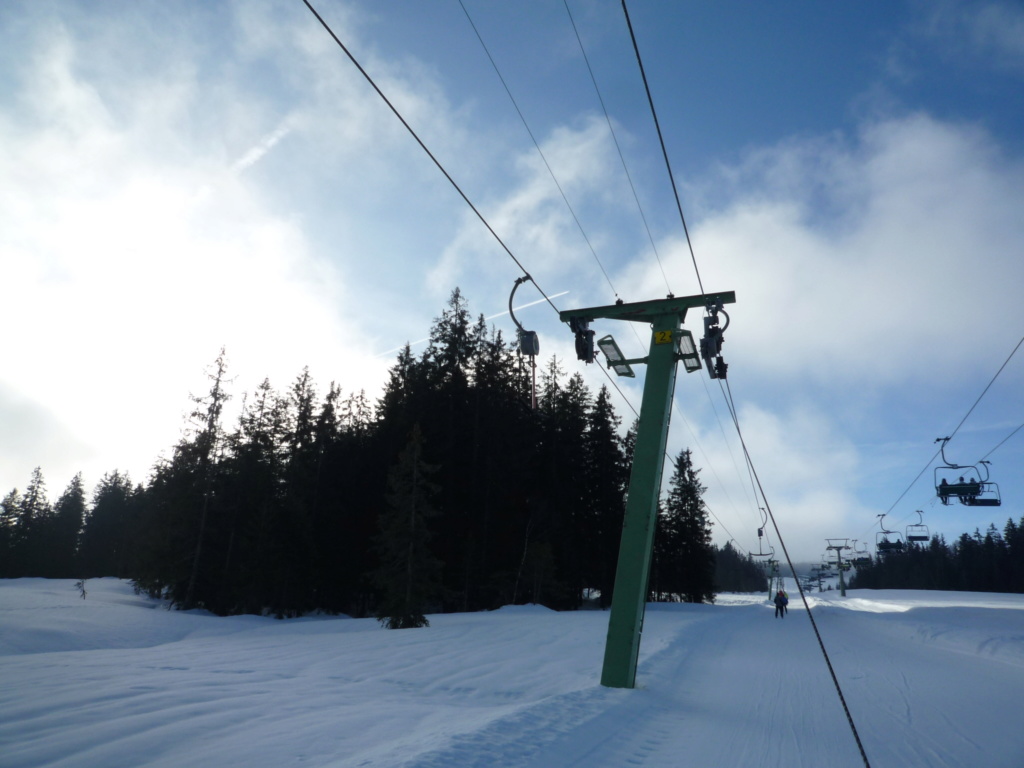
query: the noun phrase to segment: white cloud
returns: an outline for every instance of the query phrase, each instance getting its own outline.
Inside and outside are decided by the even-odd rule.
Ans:
[[[95,51],[61,32],[41,46],[22,89],[28,96],[17,121],[0,122],[0,173],[6,181],[0,196],[0,282],[9,288],[0,307],[3,358],[15,363],[4,370],[2,385],[38,434],[30,438],[5,429],[1,453],[17,458],[3,467],[3,486],[23,485],[40,455],[29,449],[47,434],[62,434],[66,450],[46,453],[50,464],[42,469],[59,486],[82,468],[88,484],[117,467],[143,480],[152,460],[175,443],[189,392],[204,392],[203,372],[223,344],[241,376],[234,389],[236,396],[268,375],[282,389],[308,364],[317,382],[338,381],[346,392],[378,384],[386,364],[373,358],[344,308],[352,292],[339,271],[316,256],[298,221],[269,207],[257,188],[243,183],[236,172],[264,157],[293,125],[287,118],[233,168],[224,158],[200,151],[180,152],[176,133],[194,130],[198,98],[188,72],[164,71],[148,84],[160,109],[121,113],[82,72]]]
[[[613,163],[612,143],[605,121],[588,117],[577,127],[560,126],[541,145],[542,157],[532,145],[516,157],[517,177],[509,190],[503,190],[499,198],[478,206],[490,225],[505,244],[542,286],[561,285],[570,279],[577,291],[593,292],[610,301],[600,269],[610,270],[616,254],[608,245],[609,230],[607,219],[611,210],[622,205],[622,200],[607,194],[609,177],[618,169]],[[435,289],[456,284],[481,260],[490,265],[496,257],[507,261],[511,274],[517,269],[476,216],[467,213],[458,234],[448,246],[430,278]],[[590,244],[580,235],[582,225]]]
[[[805,142],[792,141],[751,154],[740,167],[726,168],[702,190],[705,208],[692,218],[691,231],[706,290],[736,290],[738,303],[727,307],[732,319],[724,350],[747,444],[785,538],[800,558],[823,547],[825,536],[873,537],[875,516],[898,496],[930,453],[932,435],[927,433],[909,450],[905,432],[899,457],[872,447],[896,418],[923,418],[939,431],[955,421],[947,411],[927,414],[929,398],[959,386],[976,396],[1003,362],[1024,326],[1024,307],[1018,299],[1024,275],[1019,243],[1024,242],[1024,179],[1021,162],[1000,152],[982,131],[920,115],[866,124],[854,143],[833,137]],[[709,503],[741,547],[756,549],[756,529],[760,524],[744,467],[733,470],[740,448],[727,453],[703,392],[683,376],[676,396],[698,438],[674,428],[670,445],[690,445],[704,471]],[[633,295],[658,295],[663,281],[657,267],[644,255],[616,278]],[[679,239],[660,246],[674,286],[693,277],[686,245]],[[710,388],[730,441],[736,440],[715,386]],[[1003,372],[1002,391],[1022,378],[1019,365]],[[927,482],[905,502],[918,505],[928,498]],[[695,313],[686,322],[699,335],[700,325]],[[875,435],[863,445],[855,444],[862,433]],[[901,521],[907,510],[895,510],[893,521]],[[886,506],[866,509],[872,498]]]
[[[968,53],[1001,69],[1019,75],[1024,75],[1024,10],[1019,3],[1003,2],[965,2],[961,0],[944,0],[940,2],[926,4],[925,32],[934,37],[953,55]]]
[[[7,289],[0,311],[0,351],[11,364],[0,373],[0,408],[34,430],[0,436],[0,489],[25,483],[33,466],[41,463],[51,486],[61,486],[80,468],[93,483],[104,470],[127,469],[141,481],[150,462],[175,442],[189,393],[206,389],[203,371],[225,344],[236,397],[267,375],[281,389],[308,364],[315,381],[375,392],[391,359],[374,355],[424,335],[455,284],[485,315],[502,311],[518,271],[357,71],[301,5],[249,2],[194,6],[196,16],[126,3],[107,15],[60,4],[22,6],[53,21],[23,25],[31,39],[6,78],[0,115],[0,280]],[[872,401],[926,398],[927,388],[988,379],[1024,320],[1017,293],[1024,280],[1021,161],[1007,156],[979,129],[914,115],[865,123],[859,136],[793,140],[762,149],[684,192],[697,258],[707,290],[737,290],[725,351],[756,460],[777,507],[812,538],[839,533],[843,517],[864,524],[852,473],[874,473],[878,459],[852,446],[844,426],[886,418]],[[612,303],[608,287],[540,159],[519,132],[448,98],[438,74],[417,61],[385,57],[363,37],[371,22],[358,7],[330,4],[329,22],[547,292],[571,291],[566,307]],[[545,152],[619,293],[629,302],[665,295],[665,279],[649,250],[603,120],[581,118],[540,138]],[[705,474],[716,511],[736,520],[741,545],[750,546],[755,527],[745,491],[715,488],[732,481],[733,458],[716,446],[705,404],[683,406],[723,482]],[[570,336],[545,304],[523,310],[520,320],[541,333],[544,358],[557,351],[570,372],[577,370]],[[697,293],[689,253],[680,238],[663,238],[659,248],[673,291]],[[614,329],[625,350],[639,346],[629,330]],[[585,373],[594,390],[606,379],[590,366]],[[526,285],[516,297],[526,303],[538,296]],[[639,407],[639,385],[623,387]]]
[[[868,515],[857,499],[857,490],[864,482],[858,450],[838,430],[833,418],[808,406],[773,411],[749,401],[739,406],[739,419],[748,450],[753,458],[758,480],[791,554],[801,559],[823,547],[824,537],[856,535]],[[743,454],[730,422],[725,424],[732,455],[717,429],[709,425],[695,436],[674,429],[672,442],[693,447],[695,464],[702,469],[701,480],[708,488],[705,498],[721,524],[715,526],[715,540],[722,545],[732,534],[741,548],[757,550],[757,528],[762,526],[761,501],[753,503],[752,481],[746,471]],[[768,522],[766,542],[772,542],[779,557],[783,554],[773,526]]]
[[[727,202],[708,212],[690,229],[707,291],[735,290],[734,323],[727,337],[727,358],[777,379],[804,378],[852,387],[919,381],[941,372],[948,377],[972,376],[1005,353],[1003,337],[988,332],[997,324],[1020,327],[1024,314],[1017,297],[1024,273],[1018,245],[1024,238],[1024,165],[1001,154],[980,131],[919,115],[867,125],[852,147],[837,141],[786,144],[752,155],[745,165],[721,173]],[[662,276],[647,262],[625,274],[637,293],[655,294]],[[692,270],[684,244],[676,240],[663,248],[675,283]]]

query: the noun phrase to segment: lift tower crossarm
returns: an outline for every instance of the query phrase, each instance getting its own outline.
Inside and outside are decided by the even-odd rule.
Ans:
[[[567,322],[571,318],[582,318],[587,320],[604,319],[612,319],[642,322],[652,322],[655,317],[665,315],[677,315],[681,324],[685,320],[686,311],[691,308],[703,308],[718,301],[724,304],[736,303],[735,292],[731,291],[713,294],[706,294],[665,299],[562,311],[560,313],[561,322]]]
[[[648,323],[652,329],[641,408],[637,431],[612,601],[601,684],[609,687],[626,688],[634,687],[653,542],[677,367],[681,326],[688,309],[735,302],[735,292],[729,292],[563,311],[559,313],[562,322],[610,319]]]

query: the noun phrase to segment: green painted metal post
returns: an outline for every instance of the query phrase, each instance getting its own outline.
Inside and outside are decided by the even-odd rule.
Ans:
[[[644,362],[648,365],[645,381],[614,587],[601,683],[609,687],[630,688],[634,687],[654,535],[677,367],[680,357],[681,326],[688,308],[703,308],[714,302],[735,303],[735,295],[732,291],[718,294],[668,298],[661,300],[564,311],[559,314],[563,322],[578,318],[590,321],[600,318],[646,323],[652,328],[649,355],[646,359],[622,361],[629,363]]]
[[[615,581],[601,683],[608,687],[630,688],[634,686],[657,512],[677,367],[676,354],[680,318],[678,314],[655,317],[652,328],[652,337],[635,446]]]

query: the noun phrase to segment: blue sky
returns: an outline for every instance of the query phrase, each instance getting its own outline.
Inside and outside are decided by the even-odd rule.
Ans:
[[[116,468],[140,480],[179,437],[189,393],[204,391],[204,370],[226,346],[237,405],[266,376],[282,390],[307,366],[323,392],[331,381],[375,399],[397,346],[423,338],[457,285],[475,313],[501,314],[519,271],[299,0],[231,2],[43,2],[5,2],[0,9],[0,350],[0,491],[23,486],[40,465],[54,496],[81,470],[89,487]],[[989,456],[1005,505],[985,512],[935,503],[927,479],[909,487],[935,450],[933,439],[952,432],[1024,334],[1024,9],[1011,2],[683,3],[633,1],[629,9],[706,290],[737,292],[724,352],[743,431],[772,508],[795,557],[817,560],[829,535],[874,540],[877,513],[901,529],[922,510],[933,531],[951,535],[1022,515],[1024,430]],[[532,275],[561,309],[699,293],[619,2],[570,0],[569,5],[652,233],[646,233],[562,0],[463,1],[583,228],[584,240],[457,0],[321,0],[314,4]],[[669,451],[692,446],[717,519],[716,540],[756,549],[757,508],[718,384],[696,374],[679,378]],[[1024,353],[1017,353],[951,442],[946,456],[960,464],[977,462],[1024,421]],[[518,317],[541,336],[542,357],[555,354],[597,390],[606,377],[574,361],[571,336],[544,303]],[[642,345],[626,328],[605,327],[633,355]],[[642,378],[621,388],[638,409]],[[540,297],[528,285],[516,297],[525,304]],[[492,322],[511,336],[511,321],[498,315]]]

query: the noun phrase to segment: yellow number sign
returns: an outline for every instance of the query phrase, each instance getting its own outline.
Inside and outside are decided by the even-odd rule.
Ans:
[[[656,331],[655,334],[655,344],[667,344],[672,343],[672,331]]]

